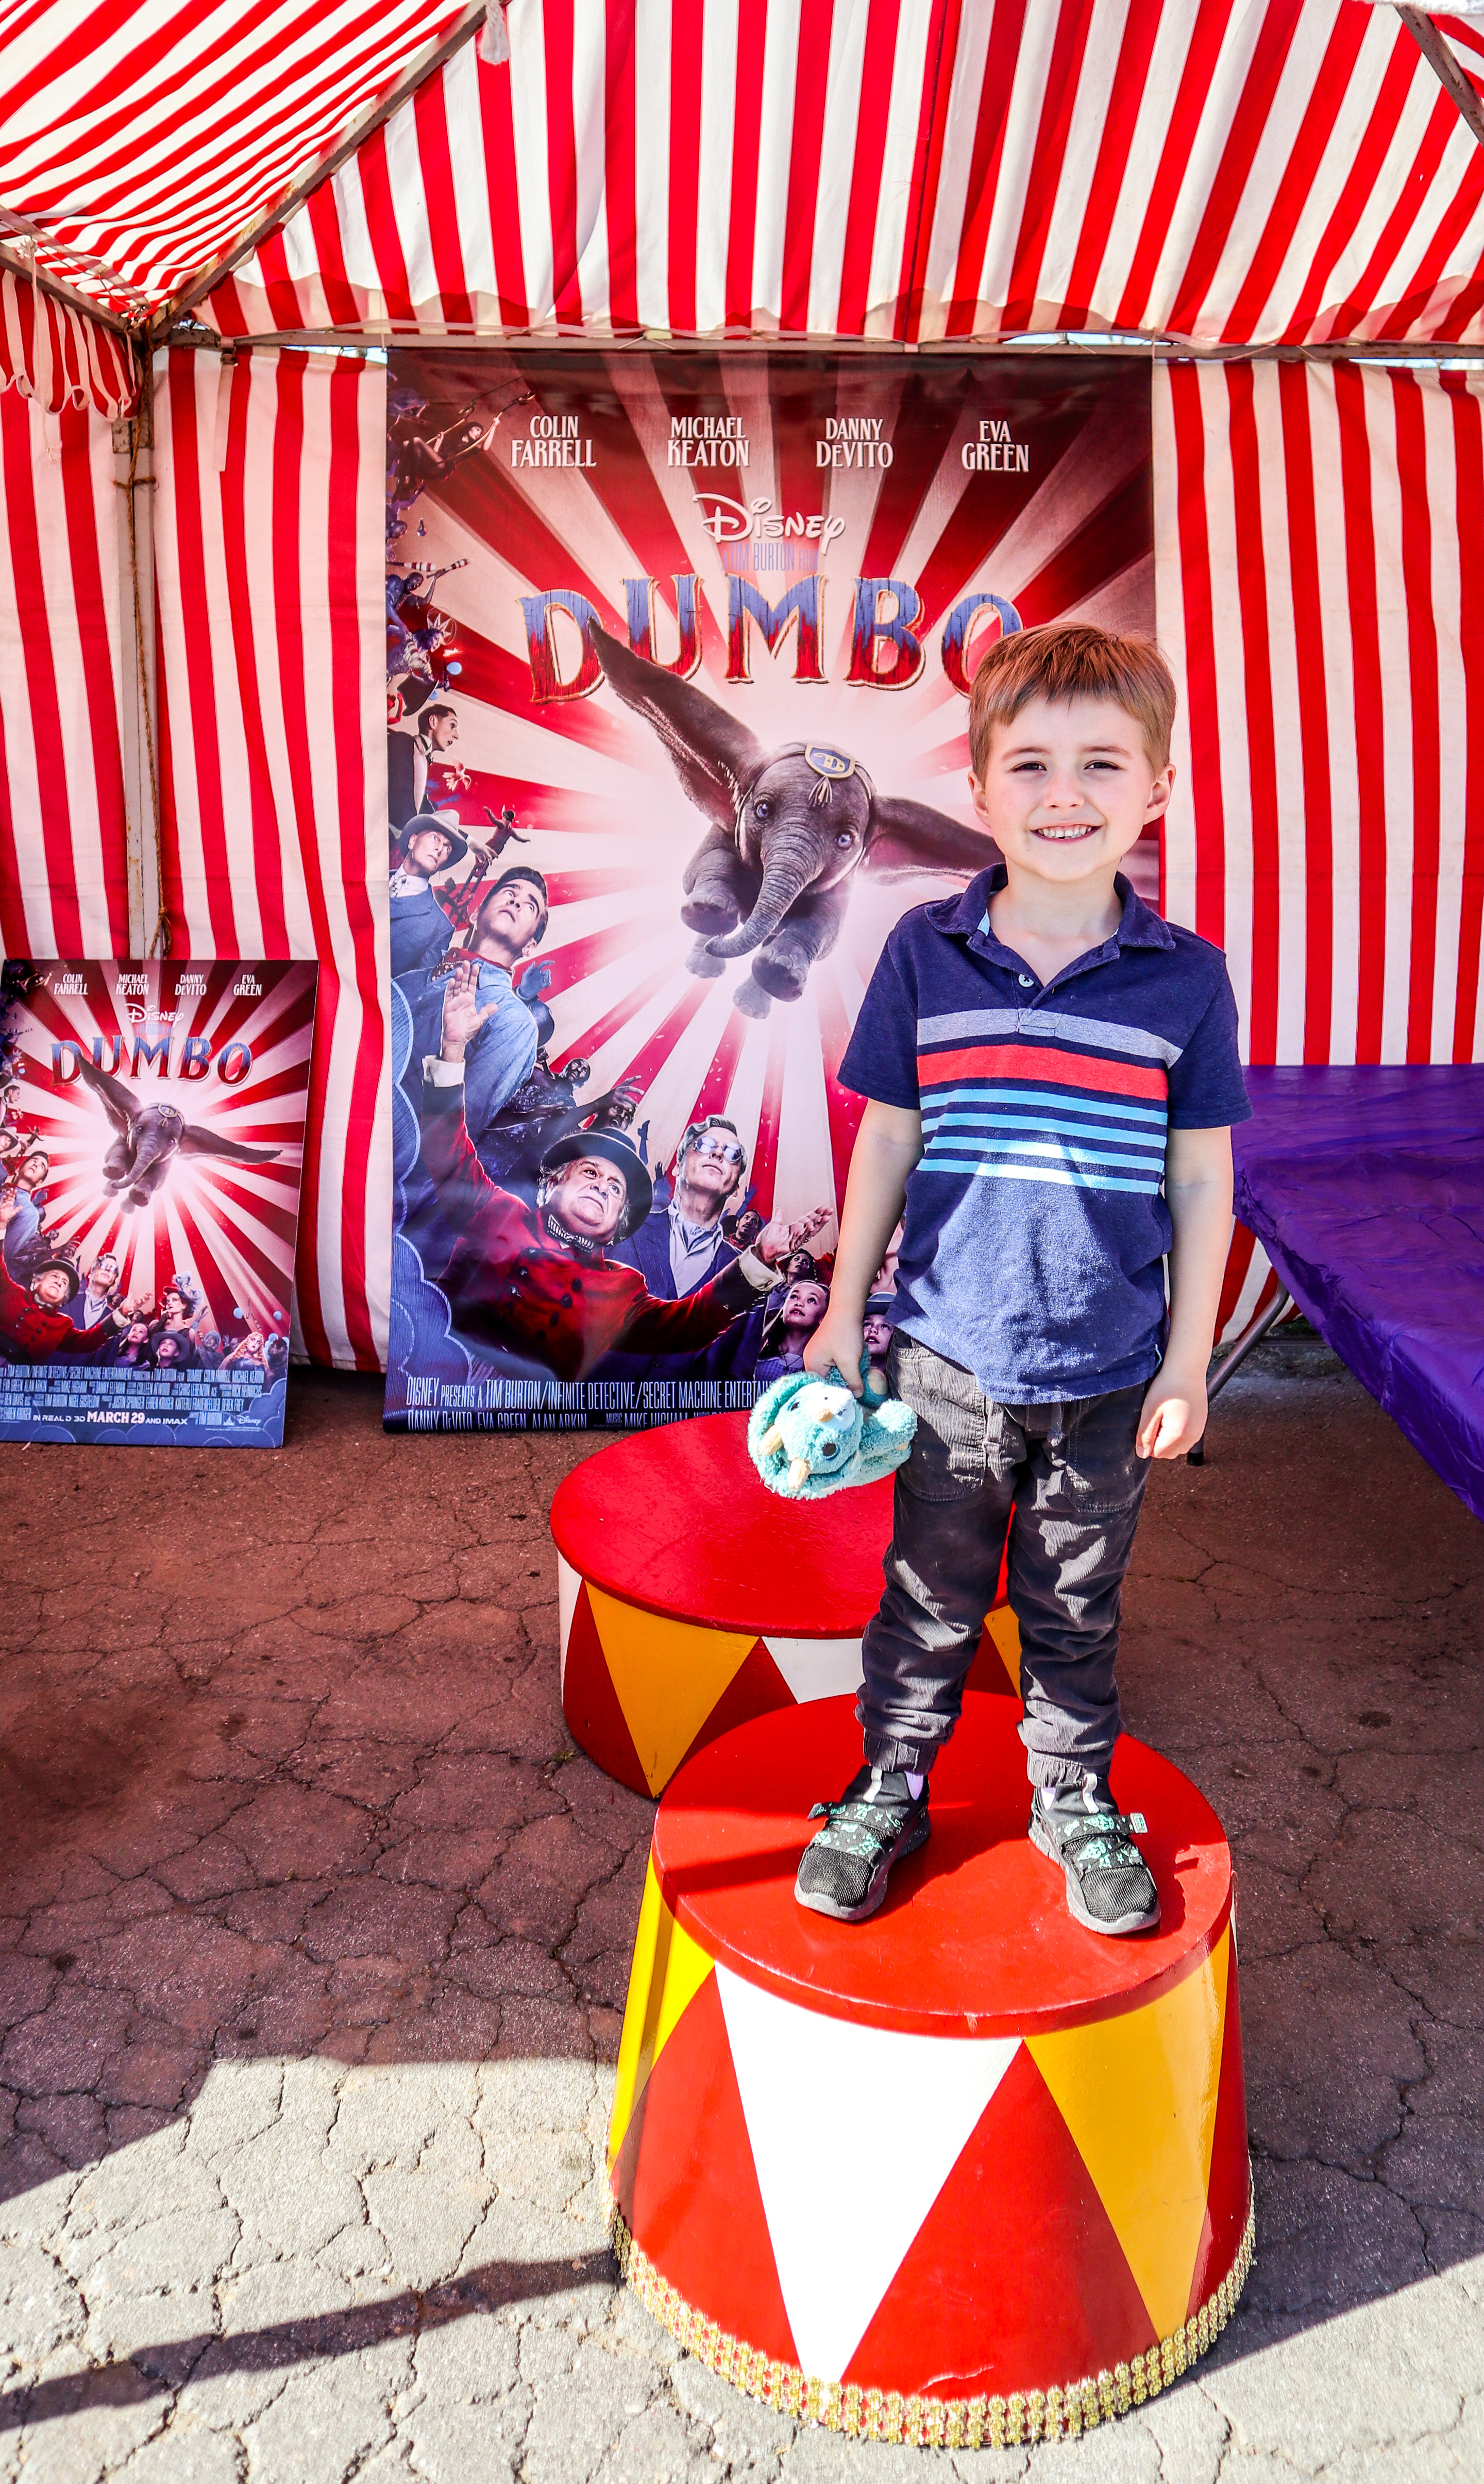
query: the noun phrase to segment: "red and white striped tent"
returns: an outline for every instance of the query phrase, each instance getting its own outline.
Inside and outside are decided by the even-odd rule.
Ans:
[[[395,340],[852,339],[901,353],[1037,339],[1146,346],[1154,364],[1158,630],[1184,682],[1180,788],[1166,845],[1169,910],[1227,946],[1253,1061],[1464,1061],[1480,1056],[1484,837],[1465,795],[1484,743],[1484,583],[1461,551],[1484,521],[1484,40],[1466,19],[1354,0],[257,0],[179,12],[163,0],[0,0],[9,110],[0,136],[0,505],[11,555],[0,596],[0,933],[13,954],[127,954],[166,916],[176,955],[318,955],[321,994],[298,1282],[301,1339],[312,1358],[375,1368],[385,1349],[388,1283],[383,543],[384,362],[364,349]],[[1238,1240],[1226,1308],[1240,1317],[1262,1277]]]

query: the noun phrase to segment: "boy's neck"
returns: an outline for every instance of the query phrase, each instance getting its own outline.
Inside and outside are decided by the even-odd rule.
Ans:
[[[1038,938],[1058,942],[1070,938],[1083,938],[1088,944],[1107,938],[1121,920],[1121,904],[1115,886],[1117,865],[1091,875],[1085,879],[1064,883],[1050,881],[1007,861],[1007,885],[990,899],[990,922],[998,932],[1002,924]]]
[[[1116,866],[1070,883],[1050,882],[1007,862],[1007,885],[991,898],[988,911],[991,930],[997,938],[1023,958],[1044,986],[1118,930],[1122,908],[1114,884]]]

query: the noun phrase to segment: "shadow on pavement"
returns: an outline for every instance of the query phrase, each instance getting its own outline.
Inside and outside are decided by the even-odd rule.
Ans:
[[[407,2293],[349,2309],[234,2334],[209,2333],[135,2347],[127,2363],[108,2363],[0,2393],[0,2433],[117,2404],[121,2393],[130,2404],[176,2390],[190,2378],[209,2379],[232,2372],[272,2372],[309,2362],[356,2354],[392,2339],[417,2336],[454,2320],[570,2292],[589,2283],[612,2284],[617,2265],[608,2252],[594,2252],[567,2260],[525,2263],[500,2259],[476,2268],[461,2279],[422,2293]]]

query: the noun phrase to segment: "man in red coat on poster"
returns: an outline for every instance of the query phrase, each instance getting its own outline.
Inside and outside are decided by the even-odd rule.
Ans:
[[[491,1181],[478,1161],[464,1123],[463,1087],[465,1051],[493,1008],[477,1003],[477,961],[460,962],[452,971],[444,1001],[440,1056],[422,1060],[422,1157],[446,1219],[462,1238],[440,1281],[460,1332],[483,1347],[539,1365],[565,1382],[581,1381],[609,1350],[668,1354],[702,1349],[775,1285],[777,1264],[825,1222],[824,1208],[792,1224],[774,1222],[716,1279],[677,1302],[650,1295],[638,1269],[607,1258],[606,1247],[642,1224],[651,1202],[651,1178],[634,1144],[616,1130],[578,1131],[547,1150],[534,1210]]]
[[[57,1256],[40,1260],[31,1272],[29,1290],[22,1288],[10,1274],[0,1256],[0,1353],[13,1362],[38,1364],[93,1359],[126,1325],[140,1306],[125,1304],[110,1310],[91,1328],[79,1330],[72,1321],[68,1308],[81,1284],[78,1273],[68,1260]],[[0,1234],[17,1211],[18,1199],[12,1193],[0,1198]]]

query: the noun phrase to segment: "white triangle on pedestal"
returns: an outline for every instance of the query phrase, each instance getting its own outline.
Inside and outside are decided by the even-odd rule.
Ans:
[[[763,1643],[796,1701],[800,1703],[857,1690],[862,1681],[862,1644],[860,1638],[804,1638],[765,1635]]]
[[[582,1580],[558,1552],[557,1564],[559,1639],[559,1688],[563,1688],[568,1647],[578,1599],[583,1583]]]
[[[929,2211],[1018,2048],[1018,2038],[945,2038],[873,2028],[799,2008],[716,1965],[716,1982],[780,2285],[802,2371],[824,2381],[840,2380]]]

